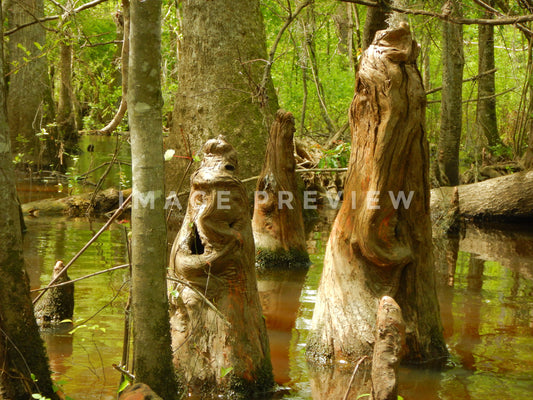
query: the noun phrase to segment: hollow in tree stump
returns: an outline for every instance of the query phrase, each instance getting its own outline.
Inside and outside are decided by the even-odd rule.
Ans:
[[[308,360],[318,362],[332,362],[344,359],[354,361],[365,355],[371,357],[375,341],[374,332],[379,301],[384,296],[393,297],[402,309],[405,322],[407,351],[404,360],[413,363],[442,362],[447,356],[435,287],[429,202],[429,162],[428,145],[425,132],[425,92],[415,63],[419,48],[412,38],[408,24],[403,23],[397,28],[378,32],[373,44],[364,52],[357,77],[355,94],[350,110],[350,123],[352,135],[352,148],[344,194],[344,200],[334,223],[327,246],[307,350]]]
[[[258,179],[256,189],[252,225],[256,247],[257,261],[260,268],[265,269],[277,268],[296,269],[307,269],[310,263],[306,248],[306,242],[302,209],[302,201],[297,185],[295,172],[296,162],[294,158],[294,148],[293,135],[295,131],[294,118],[290,112],[278,110],[275,120],[271,128],[264,164]]]
[[[273,385],[273,379],[268,340],[257,289],[255,266],[255,251],[249,214],[246,190],[237,177],[237,155],[232,147],[220,136],[207,142],[203,148],[204,158],[200,167],[191,177],[191,190],[184,222],[172,248],[170,263],[170,274],[180,282],[173,282],[171,289],[171,324],[174,361],[179,376],[184,380],[183,384],[193,393],[212,396],[221,394],[233,398],[251,398],[257,393],[270,390]]]

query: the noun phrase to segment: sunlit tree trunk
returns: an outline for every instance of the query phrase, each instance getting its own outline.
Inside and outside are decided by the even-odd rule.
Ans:
[[[256,176],[262,166],[258,160],[263,160],[269,127],[278,108],[277,97],[269,76],[265,87],[261,87],[267,54],[263,19],[259,0],[238,1],[230,0],[207,1],[203,0],[190,0],[181,2],[182,26],[178,67],[179,88],[175,98],[172,128],[167,146],[176,150],[176,156],[167,165],[167,177],[168,189],[175,190],[186,165],[190,150],[197,154],[207,139],[223,134],[235,146],[241,161],[241,170],[244,176]]]
[[[437,361],[441,364],[447,354],[443,336],[435,287],[429,202],[429,162],[428,145],[425,130],[425,94],[416,63],[419,48],[412,39],[408,25],[404,22],[398,28],[380,32],[362,57],[357,79],[354,99],[350,109],[350,122],[352,133],[352,149],[342,205],[333,225],[327,247],[307,349],[309,359],[318,362],[354,361],[365,355],[371,357],[375,340],[374,333],[379,302],[382,296],[391,296],[401,307],[406,326],[406,352],[404,360],[412,363]],[[403,199],[412,198],[408,205],[397,202],[403,194]]]
[[[494,27],[491,25],[478,25],[478,73],[480,76],[478,80],[478,96],[476,122],[478,134],[485,137],[490,147],[496,146],[502,143],[498,131],[496,112],[495,81],[495,73],[485,74],[484,73],[495,68],[494,51]],[[484,18],[490,19],[493,15],[489,12],[485,12]],[[492,5],[493,0],[487,0],[487,4]]]
[[[10,35],[7,50],[6,59],[9,71],[8,82],[7,112],[13,153],[21,153],[25,164],[33,164],[37,169],[55,162],[57,151],[51,135],[40,135],[42,129],[47,129],[47,124],[53,119],[54,111],[50,81],[48,71],[48,62],[41,49],[45,46],[46,38],[46,32],[42,24],[35,24],[19,30]],[[10,29],[44,16],[43,0],[21,0],[11,2],[6,5],[2,4],[3,8],[7,8],[7,27]]]
[[[381,7],[368,7],[367,9],[365,21],[363,30],[362,45],[362,51],[366,50],[372,42],[377,31],[382,30],[387,28],[386,20],[388,16],[387,10]],[[382,3],[385,6],[390,4],[392,0],[383,0]]]
[[[145,2],[133,1],[131,5],[129,76],[129,121],[131,134],[133,185],[132,232],[132,309],[134,320],[133,336],[135,377],[137,381],[147,384],[164,399],[175,399],[179,397],[172,363],[169,317],[166,280],[167,246],[164,207],[165,203],[161,108],[162,104],[160,80],[161,47],[161,1],[153,0]]]
[[[64,163],[63,156],[63,151],[69,153],[76,144],[78,137],[76,122],[74,100],[74,96],[72,84],[72,66],[73,48],[70,37],[66,37],[60,43],[59,73],[60,71],[59,94],[57,116],[57,122],[59,135],[59,139],[61,144],[60,153],[60,163]],[[66,36],[70,36],[70,30],[67,28]]]
[[[0,399],[30,399],[33,393],[39,393],[51,399],[57,399],[52,387],[48,363],[42,339],[39,334],[30,297],[28,278],[24,270],[24,261],[22,251],[22,238],[12,159],[6,114],[5,89],[3,79],[0,79],[0,201],[2,205],[0,209],[0,277],[0,347]],[[3,42],[2,27],[0,24],[0,54],[3,54]],[[4,76],[4,66],[0,62],[0,76]],[[35,381],[30,375],[35,374]],[[2,14],[0,9],[0,20],[2,20]]]
[[[440,184],[444,186],[454,186],[459,184],[459,150],[462,127],[462,85],[464,62],[462,35],[462,25],[447,22],[443,22],[443,46],[442,50],[443,68],[442,78],[443,84],[441,106],[441,129],[438,144],[438,159]],[[452,15],[461,16],[461,2],[453,0],[446,3],[451,7],[449,11]]]

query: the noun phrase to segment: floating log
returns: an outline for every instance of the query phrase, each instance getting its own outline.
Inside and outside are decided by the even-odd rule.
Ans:
[[[533,169],[516,173],[471,184],[457,186],[459,201],[459,215],[466,219],[478,221],[514,221],[518,222],[533,220]],[[448,212],[452,202],[454,187],[442,187],[431,190],[431,206],[433,219],[437,221]]]
[[[65,327],[71,327],[74,307],[74,283],[65,285],[49,288],[46,292],[38,301],[35,305],[34,312],[38,325],[41,329]],[[56,278],[63,269],[64,265],[62,261],[57,261],[53,269],[53,278]],[[57,284],[70,281],[66,271],[59,276],[55,282]]]
[[[47,216],[66,215],[74,217],[86,215],[89,209],[91,199],[94,193],[85,193],[87,194],[76,195],[58,199],[46,199],[28,203],[22,204],[22,209],[23,215],[38,216]],[[100,192],[95,196],[93,208],[91,210],[91,215],[101,215],[112,211],[118,208],[121,201],[125,200],[131,193],[131,189],[127,189],[120,191],[114,188],[110,188]]]
[[[401,354],[405,339],[405,326],[400,308],[393,298],[385,296],[381,300],[378,308],[377,317],[374,350],[372,360],[372,400],[397,400],[398,392],[398,370],[401,359]]]
[[[260,268],[307,269],[310,263],[306,248],[306,241],[302,209],[302,201],[295,174],[296,162],[294,156],[294,144],[293,135],[295,131],[294,118],[290,112],[278,110],[275,121],[272,125],[268,142],[265,159],[256,187],[252,225],[257,254],[256,259]]]
[[[418,46],[412,38],[408,24],[402,23],[398,28],[379,31],[372,45],[364,52],[356,80],[356,91],[350,110],[350,121],[352,136],[352,148],[344,194],[344,200],[333,225],[324,260],[324,266],[308,341],[307,354],[309,360],[318,363],[345,360],[355,361],[363,356],[371,357],[375,341],[374,334],[379,301],[385,295],[395,298],[403,311],[406,328],[407,351],[404,360],[413,363],[442,362],[448,354],[443,337],[435,286],[429,202],[429,155],[425,127],[425,94],[416,63]]]
[[[272,368],[269,353],[269,345],[258,293],[255,268],[255,251],[249,214],[248,199],[244,185],[237,179],[237,156],[233,147],[221,136],[207,142],[203,148],[204,158],[200,167],[191,177],[191,191],[184,221],[172,248],[170,261],[171,287],[171,325],[174,362],[183,385],[191,392],[204,395],[227,395],[231,392],[231,398],[251,398],[258,393],[268,391],[273,387]]]

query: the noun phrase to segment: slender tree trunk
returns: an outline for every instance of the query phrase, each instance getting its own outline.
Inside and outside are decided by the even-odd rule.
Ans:
[[[24,166],[31,165],[37,169],[49,166],[57,161],[57,149],[51,135],[39,135],[42,129],[47,129],[47,125],[54,117],[54,106],[52,98],[52,92],[48,70],[47,56],[43,56],[42,50],[46,43],[46,32],[42,24],[36,24],[18,31],[10,35],[6,58],[8,67],[10,73],[8,77],[9,84],[8,88],[7,111],[12,146],[14,154],[23,153]],[[1,5],[7,9],[8,29],[18,26],[44,16],[43,0],[20,0]]]
[[[440,184],[444,186],[455,186],[459,184],[459,150],[462,127],[462,82],[464,63],[462,36],[462,25],[447,22],[443,22],[443,49],[442,53],[443,65],[443,83],[441,107],[441,130],[438,145],[438,159]],[[454,15],[461,16],[461,2],[453,0],[447,3],[453,8],[449,11]]]
[[[24,264],[19,209],[15,187],[14,173],[7,122],[4,80],[0,78],[0,200],[2,205],[0,212],[0,290],[0,397],[4,399],[31,399],[33,393],[39,393],[54,400],[58,398],[54,392],[43,342],[39,334],[33,311],[29,290],[28,278],[24,270]],[[0,54],[3,54],[3,40],[2,27],[0,24]],[[4,65],[0,62],[0,76],[4,76]],[[4,20],[0,9],[0,21]],[[36,380],[32,379],[31,374],[35,375]]]
[[[429,162],[428,145],[425,132],[425,93],[416,64],[418,47],[411,37],[409,26],[404,22],[397,28],[384,31],[364,53],[356,82],[355,96],[350,109],[350,123],[352,131],[352,149],[345,188],[344,200],[334,223],[327,247],[307,349],[310,360],[335,362],[341,359],[353,361],[365,355],[371,357],[375,340],[374,333],[379,300],[386,295],[394,298],[402,309],[406,327],[406,361],[413,363],[433,362],[442,363],[447,354],[443,336],[435,287],[429,202]],[[399,204],[401,195],[405,199],[411,198],[409,204]]]
[[[172,128],[167,145],[176,151],[176,157],[166,163],[168,188],[172,189],[179,182],[191,152],[197,154],[207,139],[222,134],[235,146],[241,161],[241,171],[247,175],[258,175],[261,164],[256,162],[263,159],[270,125],[278,108],[277,97],[269,75],[265,88],[261,87],[267,54],[263,19],[259,0],[238,1],[230,0],[207,1],[203,0],[189,0],[181,3],[183,27],[178,66],[178,76],[179,88],[176,94]]]
[[[178,393],[172,361],[166,278],[167,248],[165,216],[164,165],[163,154],[160,75],[161,51],[161,0],[153,0],[145,2],[135,1],[131,4],[131,20],[129,70],[129,121],[131,132],[131,140],[133,184],[132,231],[132,310],[134,318],[133,336],[135,376],[137,381],[147,384],[164,399],[178,399]]]
[[[494,52],[494,27],[490,25],[478,25],[478,73],[480,77],[478,80],[478,97],[476,119],[476,123],[478,135],[485,137],[490,148],[502,144],[498,131],[496,112],[495,81],[495,73],[489,74],[484,73],[495,68]],[[486,12],[484,18],[491,19],[492,13]],[[488,0],[486,4],[493,5],[493,0]]]
[[[387,28],[386,20],[390,13],[385,9],[380,7],[369,7],[368,6],[363,30],[362,47],[363,52],[370,46],[374,39],[376,32]],[[381,3],[385,6],[390,5],[391,0],[383,0]]]
[[[64,149],[69,153],[77,141],[78,137],[74,101],[74,96],[72,84],[72,67],[73,47],[70,41],[70,31],[67,27],[66,36],[60,43],[60,56],[59,60],[60,80],[57,119],[59,138]],[[62,153],[60,153],[60,163],[63,164]]]

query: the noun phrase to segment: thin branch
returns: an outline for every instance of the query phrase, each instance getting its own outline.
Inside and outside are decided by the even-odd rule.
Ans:
[[[516,87],[514,87],[493,95],[481,97],[477,99],[471,99],[463,100],[462,103],[466,103],[477,102],[481,100],[486,100],[494,98],[503,95],[516,89]],[[442,101],[440,100],[430,100],[432,101],[427,101],[427,104],[432,104],[439,103]]]
[[[477,80],[481,77],[494,73],[499,69],[495,68],[490,70],[489,70],[477,75],[470,78],[464,79],[462,82],[464,83]],[[428,95],[442,90],[443,86],[435,88],[426,91],[426,95]]]
[[[351,389],[351,387],[355,378],[355,376],[361,364],[364,360],[368,359],[368,356],[362,356],[364,357],[360,358],[355,367],[350,380],[348,386],[347,390],[343,398],[343,400],[347,400]]]
[[[487,4],[483,1],[479,0],[473,0],[475,3],[484,8],[495,15],[496,15],[500,17],[505,17],[505,14],[500,13],[499,11]],[[526,34],[533,36],[533,31],[532,31],[528,28],[522,24],[516,24],[516,27]]]
[[[407,9],[391,5],[389,7],[390,10],[405,14],[426,16],[441,19],[441,20],[457,24],[466,25],[491,25],[495,26],[502,25],[515,25],[520,23],[533,21],[533,14],[491,19],[477,19],[457,17],[447,14],[440,14],[435,12],[423,10]],[[344,2],[363,5],[370,7],[382,7],[380,2],[365,0],[338,0]]]
[[[114,213],[106,223],[82,248],[67,264],[59,273],[56,277],[51,280],[50,282],[33,301],[33,304],[36,304],[37,302],[44,294],[50,287],[51,285],[55,284],[58,279],[86,250],[91,244],[95,242],[98,237],[109,227],[114,220],[120,216],[126,207],[132,199],[132,194],[131,194]]]

